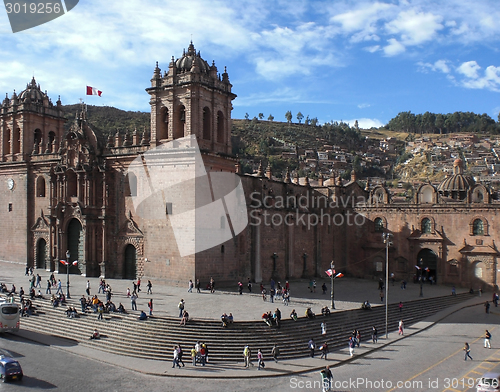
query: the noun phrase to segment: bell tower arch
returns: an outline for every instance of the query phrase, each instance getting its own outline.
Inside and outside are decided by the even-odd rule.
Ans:
[[[145,90],[150,94],[151,116],[151,147],[195,134],[201,151],[212,156],[227,156],[232,154],[231,137],[231,121],[232,101],[237,96],[231,91],[232,87],[226,68],[223,73],[219,74],[214,62],[210,65],[204,60],[191,42],[189,46],[177,60],[172,59],[163,76],[157,62],[151,81],[151,86]],[[233,166],[235,162],[231,162],[228,168]]]

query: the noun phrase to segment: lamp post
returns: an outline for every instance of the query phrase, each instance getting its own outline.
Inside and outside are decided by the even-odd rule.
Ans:
[[[70,252],[68,249],[66,252],[66,257],[67,275],[67,291],[66,298],[68,299],[70,298],[70,294],[69,287],[70,286],[69,281],[69,275],[70,257]]]
[[[419,261],[420,273],[420,292],[419,296],[422,297],[423,297],[423,260],[421,257]]]
[[[334,297],[334,288],[335,274],[334,270],[335,266],[333,261],[331,261],[331,270],[332,272],[330,278],[331,276],[331,309],[334,310],[335,310]]]
[[[389,272],[388,274],[389,266],[389,247],[393,245],[393,243],[391,240],[393,236],[391,233],[383,233],[383,239],[386,249],[386,255],[385,278],[385,313],[386,335],[386,340],[388,337],[388,280]]]

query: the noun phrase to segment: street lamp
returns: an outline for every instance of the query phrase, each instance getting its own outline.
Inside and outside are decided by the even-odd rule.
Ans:
[[[422,297],[423,297],[423,260],[421,257],[419,261],[420,273],[420,292],[419,296]]]
[[[390,233],[383,233],[383,240],[386,247],[386,257],[385,276],[386,274],[385,281],[385,313],[386,335],[386,340],[388,337],[388,280],[389,272],[388,274],[389,266],[389,247],[393,245],[392,239],[393,235]]]
[[[334,298],[334,286],[335,276],[335,272],[334,270],[335,266],[333,261],[331,261],[331,276],[330,274],[331,280],[331,309],[333,310],[335,309]]]
[[[69,287],[70,286],[69,279],[69,275],[70,257],[70,252],[68,249],[66,252],[66,257],[67,275],[67,291],[66,298],[68,299],[70,298],[70,294]]]

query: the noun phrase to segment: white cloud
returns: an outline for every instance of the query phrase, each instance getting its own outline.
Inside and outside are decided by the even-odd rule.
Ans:
[[[469,61],[464,63],[463,63],[456,69],[457,73],[465,76],[465,79],[459,81],[459,84],[466,88],[475,89],[485,89],[497,92],[500,92],[500,67],[488,66],[482,75],[480,71],[481,68],[476,61]]]
[[[363,104],[358,104],[357,107],[361,109],[370,107],[371,105],[367,103],[361,103]]]
[[[457,72],[469,78],[476,79],[478,78],[478,72],[481,68],[477,63],[476,61],[470,61],[462,63],[457,69]]]
[[[388,41],[389,44],[383,48],[384,53],[388,56],[394,56],[398,54],[402,53],[406,50],[404,45],[403,45],[398,41],[394,38],[390,38]]]
[[[447,74],[449,74],[451,71],[448,65],[448,61],[446,60],[437,60],[437,61],[432,64],[433,63],[425,63],[421,62],[417,63],[420,67],[420,71],[425,72],[428,70],[441,72]]]
[[[374,53],[380,50],[380,46],[378,45],[374,45],[376,46],[371,46],[363,48],[365,49],[365,50],[371,53]]]
[[[444,28],[441,22],[443,18],[439,15],[435,15],[431,13],[417,12],[414,10],[402,11],[395,20],[393,20],[385,25],[386,30],[391,34],[399,35],[401,42],[405,45],[417,45],[433,39],[438,31]]]
[[[358,124],[359,128],[365,129],[369,129],[373,127],[378,128],[384,125],[386,125],[376,118],[373,119],[367,118],[359,118],[359,119],[347,120],[349,121],[343,120],[343,122],[349,124],[350,126],[354,126],[356,120],[358,121]]]

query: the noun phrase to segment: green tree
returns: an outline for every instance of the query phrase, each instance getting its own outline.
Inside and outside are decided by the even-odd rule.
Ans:
[[[359,125],[358,120],[355,120],[354,127],[356,130],[359,130]]]
[[[297,114],[297,116],[296,116],[299,123],[300,125],[303,118],[304,118],[303,114],[299,111]]]
[[[271,113],[268,118],[268,121],[272,122],[274,119],[274,115],[273,117]]]
[[[313,125],[315,127],[316,127],[318,123],[318,119],[315,117],[313,118],[312,118],[310,122],[312,126]]]
[[[293,116],[291,112],[292,111],[287,111],[285,115],[285,117],[288,123],[291,123],[292,121]]]
[[[246,112],[244,118],[247,120],[249,120],[249,114],[247,113]]]
[[[264,117],[264,114],[263,113],[259,113],[258,116],[261,121]]]

